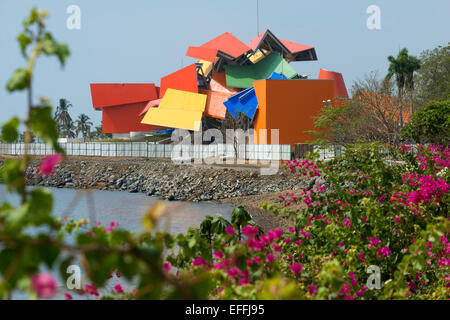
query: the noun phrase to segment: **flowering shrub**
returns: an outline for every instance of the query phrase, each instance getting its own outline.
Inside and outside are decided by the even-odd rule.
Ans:
[[[263,208],[277,215],[282,214],[295,217],[295,225],[285,231],[277,229],[262,233],[252,226],[242,227],[243,240],[238,237],[238,227],[230,225],[224,231],[215,234],[209,244],[199,245],[192,240],[196,232],[194,228],[185,236],[177,236],[177,242],[181,248],[177,255],[172,255],[168,258],[179,270],[192,269],[209,270],[215,281],[213,296],[217,298],[290,298],[313,299],[375,299],[380,298],[447,299],[450,292],[450,233],[448,183],[449,149],[435,146],[420,146],[416,152],[404,146],[398,149],[390,148],[387,153],[379,144],[348,146],[344,155],[328,162],[315,161],[311,159],[302,161],[294,160],[286,163],[286,167],[290,172],[317,178],[322,181],[308,191],[304,190],[297,195],[289,194],[280,197],[280,204],[264,204]],[[381,268],[381,283],[379,289],[369,288],[367,268],[372,265]],[[292,203],[304,203],[303,210],[289,210]],[[283,288],[276,286],[281,281]]]

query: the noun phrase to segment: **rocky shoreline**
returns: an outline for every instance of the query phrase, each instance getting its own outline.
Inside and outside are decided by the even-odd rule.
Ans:
[[[275,175],[260,175],[260,167],[247,165],[218,165],[196,164],[177,164],[170,161],[140,158],[132,159],[69,157],[62,162],[52,177],[44,177],[37,173],[41,158],[33,158],[27,170],[27,184],[63,188],[114,190],[119,190],[134,193],[142,193],[168,200],[191,201],[214,201],[223,199],[275,193],[287,190],[300,190],[308,185],[308,181],[295,175],[289,174],[281,168]],[[4,158],[0,158],[0,166],[3,166]]]

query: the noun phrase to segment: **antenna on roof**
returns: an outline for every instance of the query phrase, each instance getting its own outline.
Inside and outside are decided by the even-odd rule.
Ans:
[[[256,0],[257,4],[257,13],[256,11],[257,17],[257,35],[259,35],[259,0]]]

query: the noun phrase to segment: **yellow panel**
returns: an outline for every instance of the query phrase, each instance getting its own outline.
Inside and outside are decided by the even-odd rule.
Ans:
[[[203,111],[194,110],[174,109],[167,109],[161,108],[161,104],[159,108],[153,108],[148,110],[141,123],[146,124],[150,124],[173,128],[177,128],[196,131],[200,130],[201,120]]]
[[[249,60],[254,64],[261,60],[261,59],[265,57],[265,55],[261,52],[259,52],[261,51],[257,52],[250,57]]]
[[[213,67],[213,63],[208,61],[202,60],[197,61],[202,64],[202,66],[201,68],[204,76],[207,77],[210,73],[211,72]]]
[[[164,95],[163,99],[162,99],[158,109],[173,109],[190,110],[194,110],[203,112],[205,109],[207,96],[202,94],[195,93],[184,91],[177,90],[169,88]]]

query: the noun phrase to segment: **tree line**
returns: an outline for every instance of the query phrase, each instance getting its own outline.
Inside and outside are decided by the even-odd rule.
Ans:
[[[74,122],[69,112],[69,108],[73,105],[66,99],[63,98],[59,100],[59,104],[54,115],[54,119],[57,125],[59,133],[59,137],[64,138],[77,138],[81,133],[81,136],[84,140],[89,139],[101,139],[110,138],[112,134],[102,133],[102,124],[99,126],[94,126],[89,116],[83,113],[82,112]]]
[[[450,141],[450,43],[446,46],[440,46],[432,50],[425,50],[417,57],[409,54],[407,48],[401,49],[396,57],[388,56],[389,66],[385,76],[380,77],[377,71],[368,74],[361,80],[356,80],[351,89],[351,99],[339,98],[325,104],[320,113],[315,119],[315,130],[307,132],[315,138],[315,143],[328,143],[339,144],[354,143],[358,141],[379,141],[390,144],[397,144],[401,142],[422,143],[432,143],[449,145]]]

